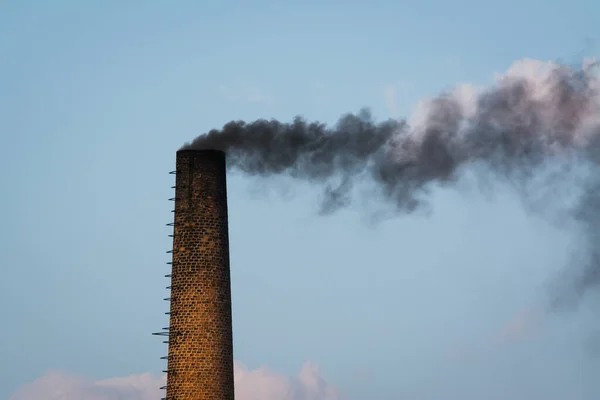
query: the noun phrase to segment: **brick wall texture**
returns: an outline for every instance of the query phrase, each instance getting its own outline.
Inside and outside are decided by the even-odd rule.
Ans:
[[[176,170],[175,211],[173,246],[167,386],[167,400],[234,400],[233,351],[231,298],[226,187],[225,153],[214,150],[182,150],[177,153]]]

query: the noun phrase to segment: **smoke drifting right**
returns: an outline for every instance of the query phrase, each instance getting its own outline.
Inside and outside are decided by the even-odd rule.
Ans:
[[[588,252],[569,266],[571,277],[554,290],[548,308],[559,309],[575,305],[587,290],[600,284],[600,252],[597,245],[600,238],[600,181],[597,173],[600,169],[600,78],[595,63],[585,62],[576,67],[525,60],[516,64],[492,85],[482,90],[466,87],[442,94],[421,104],[412,120],[392,120],[376,123],[367,110],[345,115],[332,127],[298,117],[291,122],[281,122],[276,120],[232,121],[185,144],[181,149],[218,149],[227,152],[228,169],[266,178],[283,175],[318,185],[323,189],[322,212],[330,213],[351,204],[358,183],[374,186],[381,200],[400,213],[409,213],[421,207],[427,185],[435,184],[452,185],[462,168],[475,164],[485,166],[488,170],[512,183],[527,197],[533,181],[551,167],[558,171],[544,182],[547,187],[567,181],[583,168],[588,172],[584,181],[580,179],[573,183],[582,194],[570,211],[571,216],[584,226]]]

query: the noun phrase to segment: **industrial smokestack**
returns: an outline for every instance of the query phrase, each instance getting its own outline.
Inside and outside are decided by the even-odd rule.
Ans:
[[[174,221],[171,282],[169,339],[166,400],[234,400],[234,389],[231,291],[228,234],[228,220],[226,186],[226,166],[225,153],[217,150],[181,150],[177,152]]]

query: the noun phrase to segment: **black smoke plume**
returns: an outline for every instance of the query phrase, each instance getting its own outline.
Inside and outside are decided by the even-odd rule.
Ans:
[[[359,181],[374,184],[382,197],[390,201],[398,211],[409,212],[417,208],[427,185],[453,183],[462,167],[477,163],[521,185],[534,175],[541,166],[554,163],[568,166],[576,162],[583,162],[600,171],[600,81],[594,64],[589,63],[576,67],[526,60],[516,64],[492,86],[479,92],[459,90],[442,94],[424,103],[418,119],[414,122],[390,120],[376,124],[368,111],[345,115],[332,127],[297,117],[290,124],[275,120],[231,121],[219,130],[213,130],[184,145],[182,149],[220,149],[227,153],[229,167],[256,176],[284,175],[324,185],[324,211],[330,212],[350,203],[352,190]],[[566,292],[578,298],[588,288],[600,283],[600,251],[595,250],[599,232],[600,182],[589,182],[584,195],[574,212],[586,227],[590,244],[589,259],[584,260],[585,267]],[[557,297],[556,304],[568,303],[567,295]]]

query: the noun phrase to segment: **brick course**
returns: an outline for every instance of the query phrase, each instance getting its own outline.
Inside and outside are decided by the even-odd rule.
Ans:
[[[182,150],[177,153],[174,232],[173,237],[173,260],[171,283],[171,296],[167,388],[167,400],[234,400],[233,351],[230,271],[229,256],[225,153],[214,150]]]

